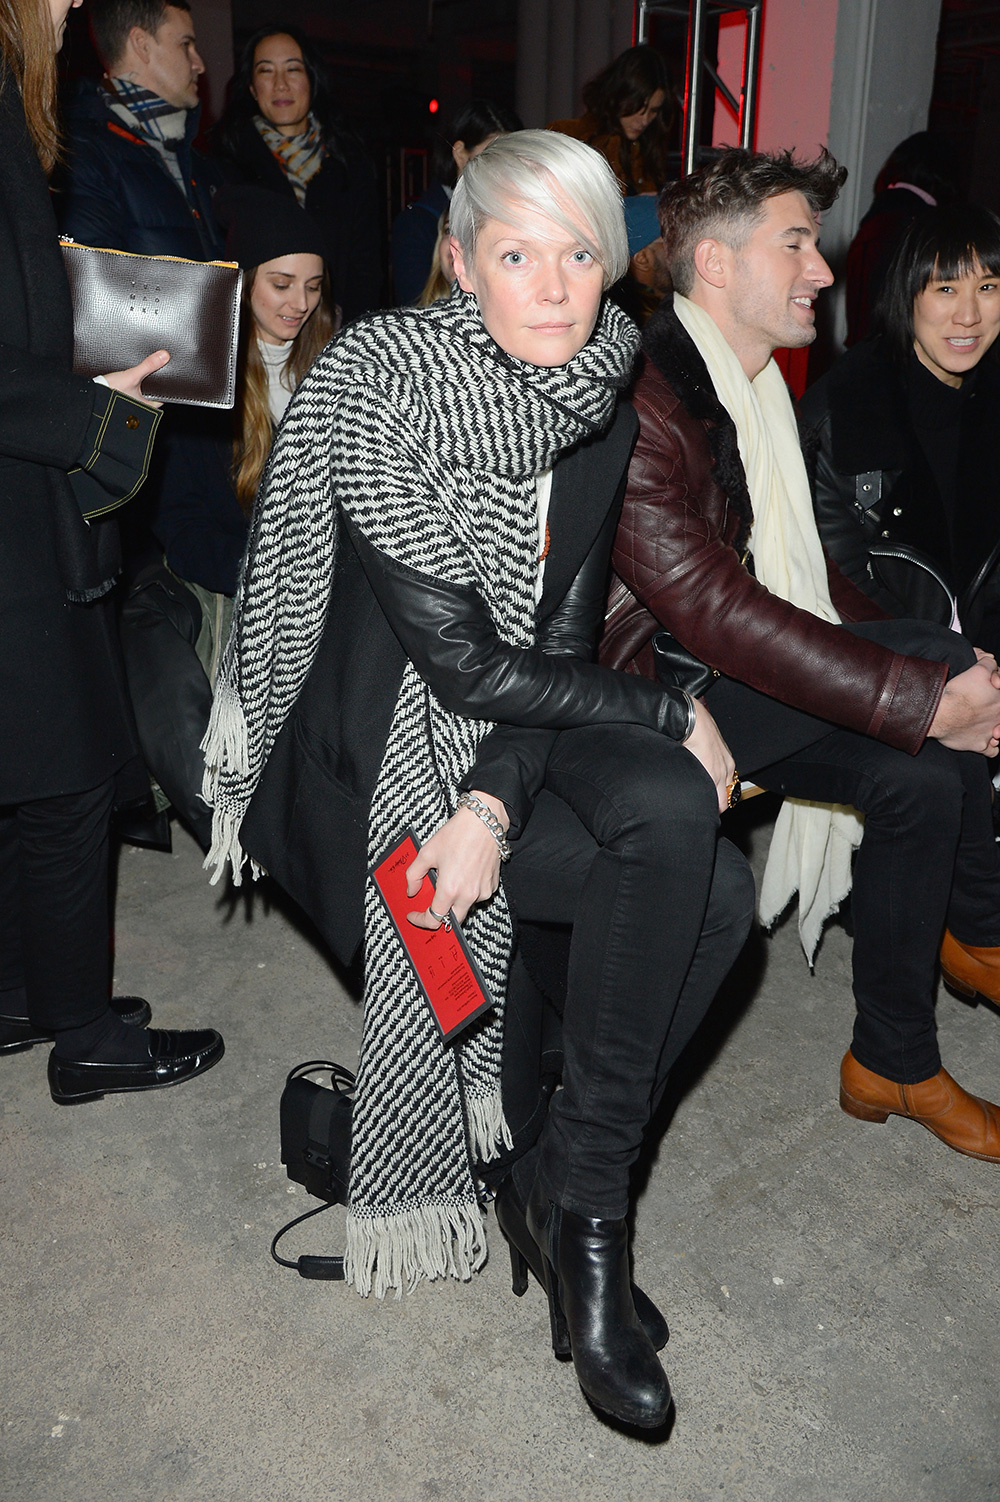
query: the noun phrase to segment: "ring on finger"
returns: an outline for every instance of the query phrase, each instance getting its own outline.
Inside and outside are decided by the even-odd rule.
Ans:
[[[738,771],[734,769],[734,776],[727,785],[727,806],[730,810],[736,807],[740,801],[742,793],[740,777]]]
[[[428,910],[429,915],[436,919],[441,924],[443,924],[446,932],[452,931],[452,921],[449,913],[442,915],[436,912],[431,905]]]

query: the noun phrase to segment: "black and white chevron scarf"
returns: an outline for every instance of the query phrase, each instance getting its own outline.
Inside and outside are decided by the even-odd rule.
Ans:
[[[638,346],[635,326],[612,304],[606,304],[590,342],[567,366],[546,370],[506,356],[485,330],[475,298],[456,289],[451,297],[423,309],[396,309],[354,323],[328,347],[299,386],[280,429],[257,502],[234,617],[206,740],[205,796],[214,807],[213,882],[230,860],[237,884],[245,857],[239,843],[240,824],[272,745],[307,675],[324,627],[336,552],[340,508],[379,550],[431,578],[479,590],[504,641],[527,649],[534,641],[537,528],[535,477],[582,439],[607,426]],[[371,882],[366,895],[365,1017],[355,1106],[346,1273],[361,1293],[409,1290],[421,1277],[468,1276],[485,1262],[486,1247],[469,1155],[487,1162],[509,1138],[500,1103],[501,1016],[491,1014],[457,1046],[443,1046]],[[454,813],[459,785],[491,725],[447,711],[409,663],[405,668],[370,815],[369,854],[375,859],[411,825],[423,842]],[[464,932],[495,998],[504,998],[512,932],[503,891],[468,915]]]

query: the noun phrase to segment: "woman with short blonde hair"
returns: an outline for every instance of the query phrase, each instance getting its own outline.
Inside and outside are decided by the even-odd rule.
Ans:
[[[366,944],[365,1019],[354,1121],[346,1277],[361,1293],[408,1289],[422,1278],[469,1277],[486,1259],[477,1177],[501,1185],[496,1214],[511,1246],[516,1293],[531,1265],[548,1290],[554,1352],[573,1358],[582,1388],[603,1413],[653,1429],[667,1420],[671,1393],[655,1351],[667,1338],[662,1316],[628,1281],[628,1173],[666,1076],[743,941],[752,911],[752,883],[743,859],[717,833],[733,766],[709,716],[684,693],[598,668],[592,660],[636,415],[619,397],[630,377],[637,331],[602,293],[625,259],[619,193],[609,166],[586,146],[532,131],[500,137],[467,165],[451,203],[456,288],[426,309],[395,309],[348,328],[319,359],[291,402],[255,513],[235,620],[207,741],[206,795],[215,806],[214,861],[240,874],[247,854],[299,899],[342,960]],[[494,1005],[458,1044],[444,1044],[368,871],[412,829],[420,848],[408,867],[409,937],[460,922]],[[539,1014],[510,978],[514,909],[520,920],[573,924],[561,1089],[547,1114],[539,1076]],[[433,898],[415,903],[427,872],[437,873]]]

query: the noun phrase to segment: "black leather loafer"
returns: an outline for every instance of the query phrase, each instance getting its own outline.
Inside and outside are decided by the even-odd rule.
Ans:
[[[54,1035],[34,1026],[28,1019],[0,1016],[0,1054],[16,1052],[39,1043],[52,1043]],[[118,996],[111,999],[110,1005],[121,1021],[131,1026],[144,1027],[150,1022],[152,1014],[149,1003],[143,998],[132,996]]]
[[[61,1105],[96,1099],[108,1093],[123,1093],[168,1087],[212,1068],[224,1056],[223,1038],[215,1030],[171,1031],[157,1029],[146,1032],[150,1059],[138,1064],[123,1064],[65,1060],[50,1054],[48,1064],[48,1079],[53,1100]]]

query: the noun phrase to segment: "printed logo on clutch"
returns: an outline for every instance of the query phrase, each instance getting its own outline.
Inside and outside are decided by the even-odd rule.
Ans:
[[[419,891],[413,898],[406,894],[406,872],[419,850],[414,832],[410,831],[372,867],[370,873],[403,946],[415,977],[445,1042],[453,1040],[494,1002],[458,924],[453,924],[449,932],[443,924],[436,930],[424,929],[409,923],[407,913],[427,910],[433,903],[434,885],[429,875],[425,876]]]

